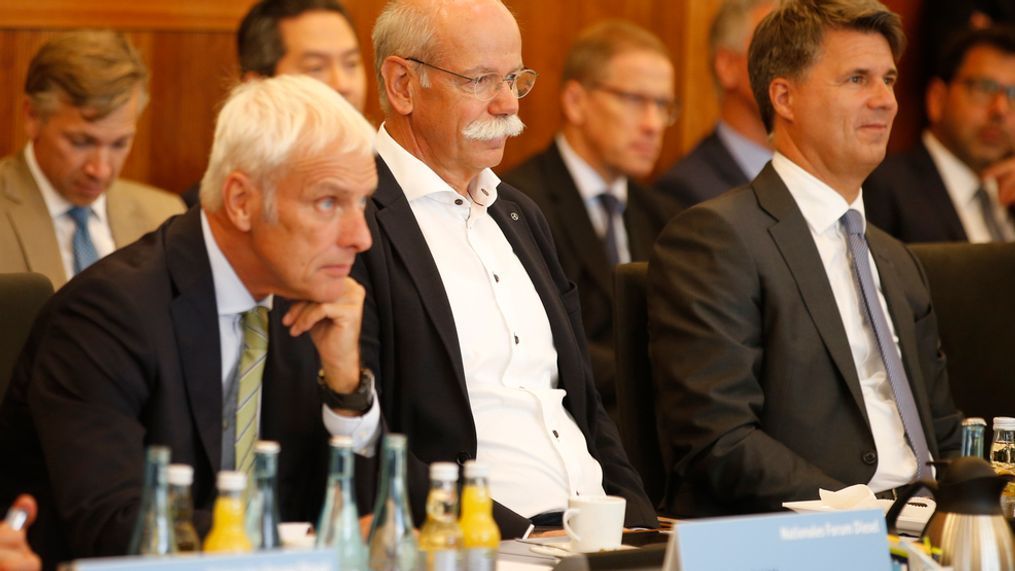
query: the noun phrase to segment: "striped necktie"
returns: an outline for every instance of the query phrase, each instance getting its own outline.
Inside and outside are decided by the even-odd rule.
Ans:
[[[237,372],[238,385],[236,415],[235,462],[236,470],[248,473],[252,471],[254,456],[253,451],[258,435],[257,419],[260,406],[260,399],[262,380],[268,345],[267,329],[268,309],[262,306],[258,306],[242,314],[243,334],[243,348]]]
[[[79,273],[98,260],[99,256],[90,235],[88,224],[91,211],[89,207],[79,206],[73,206],[65,213],[75,222],[75,231],[72,237],[73,270],[75,275]]]

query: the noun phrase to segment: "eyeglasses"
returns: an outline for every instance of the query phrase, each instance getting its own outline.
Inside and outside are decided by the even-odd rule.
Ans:
[[[472,94],[477,98],[483,101],[492,100],[498,93],[501,83],[507,83],[509,89],[515,97],[519,99],[525,97],[532,89],[539,74],[531,69],[525,68],[502,77],[495,73],[485,74],[478,77],[470,77],[411,57],[404,59],[443,72],[467,81],[462,88],[471,87]]]
[[[650,107],[663,119],[666,126],[672,126],[678,118],[680,109],[677,101],[663,97],[654,97],[602,84],[595,84],[591,88],[613,95],[633,113],[642,113],[646,107]]]
[[[957,80],[957,82],[965,86],[976,101],[981,104],[987,104],[992,102],[999,93],[1003,93],[1009,105],[1015,105],[1015,85],[1004,85],[992,79],[980,77]]]

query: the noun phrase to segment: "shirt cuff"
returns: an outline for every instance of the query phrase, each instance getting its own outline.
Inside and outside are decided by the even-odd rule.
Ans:
[[[379,401],[376,390],[372,390],[372,405],[363,415],[355,417],[348,417],[337,414],[326,405],[322,405],[322,420],[327,431],[333,436],[348,436],[352,438],[354,453],[371,458],[374,454],[374,448],[380,432],[380,418]]]

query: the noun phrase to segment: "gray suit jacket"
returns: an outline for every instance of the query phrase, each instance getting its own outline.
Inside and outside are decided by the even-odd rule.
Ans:
[[[46,275],[57,289],[67,281],[52,220],[42,195],[32,176],[23,152],[0,159],[0,273],[32,271]],[[184,210],[183,203],[178,196],[142,184],[117,179],[107,192],[107,213],[115,246],[119,248],[136,240],[156,227],[169,217]]]
[[[688,210],[671,222],[661,235],[649,267],[649,310],[651,349],[658,391],[658,408],[670,473],[666,502],[674,514],[700,516],[780,510],[782,501],[816,498],[819,487],[831,489],[869,481],[876,469],[878,458],[848,340],[821,259],[804,218],[783,182],[769,163],[752,183]],[[922,267],[903,245],[871,225],[867,236],[898,337],[905,366],[933,457],[942,458],[958,451],[961,416],[953,404],[938,338],[937,325]]]

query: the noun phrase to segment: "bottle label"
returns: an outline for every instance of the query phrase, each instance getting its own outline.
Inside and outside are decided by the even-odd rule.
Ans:
[[[496,558],[493,550],[486,548],[478,548],[474,549],[469,549],[465,550],[465,571],[494,571],[496,567]]]
[[[427,571],[460,571],[458,553],[459,552],[451,550],[437,550],[427,554],[428,563]]]

